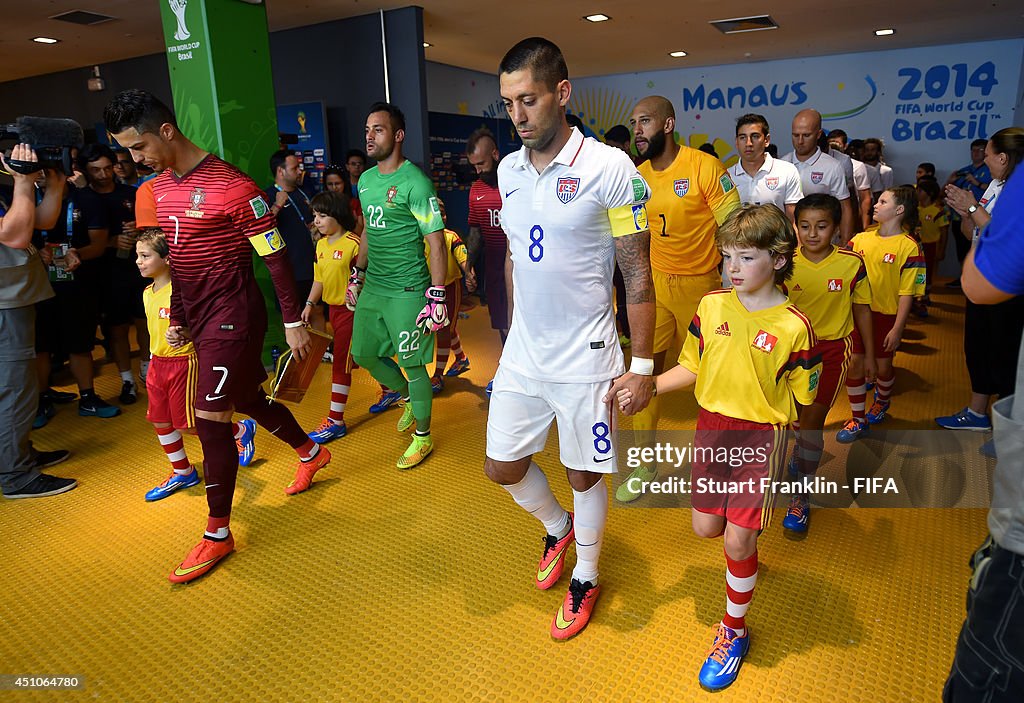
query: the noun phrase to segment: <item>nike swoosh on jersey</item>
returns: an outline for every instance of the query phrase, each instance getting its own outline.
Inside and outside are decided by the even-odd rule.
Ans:
[[[476,201],[479,201],[485,198],[487,196],[485,195],[481,196],[477,196],[476,198]]]
[[[160,202],[167,196],[166,192],[165,194],[163,194],[157,198],[156,197],[156,202]]]
[[[175,568],[174,574],[177,576],[185,576],[208,566],[218,560],[215,558],[182,570],[180,566]]]
[[[410,353],[412,354],[403,354],[401,358],[403,359],[401,360],[407,360],[413,357],[415,353]]]
[[[615,457],[611,456],[600,459],[595,456],[592,460],[596,463],[602,463],[606,461],[608,461],[614,458]]]
[[[222,398],[226,397],[226,394],[223,394],[211,397],[208,393],[205,397],[205,398],[207,402],[213,402]]]
[[[507,198],[518,191],[521,188],[517,188],[512,190],[505,193],[505,198]]]
[[[362,188],[357,191],[360,193],[360,194],[366,191],[368,189]]]
[[[543,569],[538,571],[537,580],[542,581],[546,579],[551,573],[557,564],[558,564],[563,560],[566,550],[563,549],[554,560],[548,564],[548,566]]]

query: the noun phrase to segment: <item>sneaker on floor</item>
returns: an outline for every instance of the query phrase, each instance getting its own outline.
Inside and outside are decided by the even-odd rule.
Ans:
[[[110,405],[97,396],[87,398],[79,398],[79,415],[103,418],[111,418],[121,414],[121,409],[115,406]]]
[[[432,393],[435,395],[439,394],[443,389],[444,385],[443,379],[439,376],[432,376],[431,381]]]
[[[56,413],[55,405],[47,399],[41,399],[37,412],[32,424],[32,429],[42,429]]]
[[[642,483],[648,483],[656,479],[657,475],[657,469],[645,465],[641,465],[632,471],[620,485],[616,491],[615,498],[620,502],[627,503],[635,501],[643,495],[641,488]]]
[[[878,424],[884,420],[890,407],[890,402],[881,402],[876,399],[873,403],[871,407],[867,412],[865,416],[868,424],[871,425]]]
[[[233,535],[229,534],[225,540],[212,540],[205,537],[193,548],[179,566],[174,569],[168,578],[173,583],[185,583],[196,579],[207,573],[222,559],[234,550],[234,542]]]
[[[798,533],[806,533],[808,529],[809,515],[809,502],[807,498],[802,496],[794,496],[791,500],[788,507],[787,512],[783,520],[783,527],[787,530]]]
[[[405,452],[396,463],[397,468],[402,469],[409,469],[414,467],[423,462],[432,451],[434,447],[430,435],[423,436],[414,434],[411,443]]]
[[[485,389],[485,390],[486,395],[489,399],[493,391],[493,380],[491,380],[487,385]]]
[[[179,490],[191,487],[199,484],[201,479],[195,467],[193,466],[190,473],[183,475],[172,472],[168,478],[161,484],[148,491],[145,495],[145,501],[150,502],[160,500]]]
[[[122,388],[120,393],[119,400],[123,405],[129,405],[134,404],[137,400],[137,393],[136,384],[132,381],[124,380],[122,384]]]
[[[456,377],[470,370],[470,361],[467,356],[460,359],[456,359],[450,368],[443,374],[447,377]]]
[[[707,690],[714,691],[722,690],[732,684],[736,679],[744,658],[749,649],[750,635],[749,626],[742,637],[737,636],[736,632],[720,623],[715,628],[715,634],[713,644],[699,673],[699,681],[701,686]]]
[[[324,351],[321,361],[324,363],[333,363],[334,359],[334,354],[330,350]]]
[[[255,443],[254,441],[257,428],[256,422],[251,419],[244,419],[240,421],[245,430],[242,437],[236,440],[236,446],[239,456],[239,466],[246,467],[250,465],[255,455]]]
[[[39,451],[36,455],[34,465],[37,470],[48,468],[63,462],[70,456],[70,451],[63,449],[49,451]]]
[[[318,444],[324,444],[334,440],[345,436],[348,431],[344,422],[339,424],[328,418],[324,418],[319,426],[314,430],[308,433],[308,437],[314,442]]]
[[[295,495],[305,491],[311,486],[312,480],[317,471],[324,467],[330,462],[332,457],[329,451],[325,447],[321,447],[316,456],[312,459],[308,461],[298,461],[296,471],[295,478],[285,489],[286,495]]]
[[[629,336],[623,335],[619,335],[618,340],[621,348],[629,348],[631,345],[631,340]]]
[[[987,415],[978,415],[969,411],[969,408],[966,407],[953,415],[934,418],[936,422],[942,428],[954,430],[966,430],[979,432],[988,431],[992,429],[991,421]]]
[[[38,477],[22,488],[14,491],[10,491],[3,494],[5,498],[12,499],[35,498],[57,495],[74,489],[77,485],[77,480],[57,477],[42,473]]]
[[[373,404],[369,407],[369,411],[374,414],[377,414],[383,412],[401,400],[401,394],[392,390],[387,392],[382,391],[377,402]]]
[[[788,472],[791,477],[796,478],[799,473],[799,462],[795,450],[789,461],[787,467]]]
[[[405,432],[416,424],[411,401],[406,400],[403,406],[403,412],[396,426],[397,432]]]
[[[49,387],[43,394],[45,396],[53,403],[62,404],[66,404],[78,399],[78,394],[59,391]]]
[[[865,422],[861,422],[851,418],[843,426],[838,432],[836,436],[836,440],[841,443],[847,444],[855,441],[868,432],[868,424]]]
[[[565,598],[552,623],[551,630],[551,636],[558,640],[567,640],[579,634],[588,624],[595,604],[600,591],[600,585],[593,585],[590,581],[582,582],[572,578]]]
[[[569,528],[568,533],[560,539],[550,534],[544,537],[544,550],[538,565],[536,579],[536,585],[538,589],[545,590],[550,588],[559,580],[564,568],[568,548],[574,539],[574,527],[573,514],[568,512]]]

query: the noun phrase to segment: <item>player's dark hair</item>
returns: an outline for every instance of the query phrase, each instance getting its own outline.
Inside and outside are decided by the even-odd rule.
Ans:
[[[780,209],[773,204],[743,206],[733,211],[717,231],[715,238],[716,244],[720,250],[726,247],[751,248],[768,251],[772,256],[781,255],[786,257],[786,265],[774,272],[776,284],[781,284],[791,276],[794,266],[793,258],[797,245],[797,241],[792,223]]]
[[[298,158],[294,152],[287,149],[282,149],[275,152],[270,156],[269,165],[272,177],[276,178],[278,168],[282,168],[285,167],[286,161],[289,156],[295,156]]]
[[[358,149],[351,149],[346,152],[345,159],[346,164],[352,157],[357,157],[361,159],[364,165],[366,164],[367,160],[367,156],[362,150]]]
[[[604,137],[606,142],[614,142],[618,144],[627,144],[631,141],[629,129],[623,125],[616,125],[605,132]]]
[[[971,145],[971,149],[975,148],[980,147],[984,148],[987,144],[987,140],[982,138],[972,140]]]
[[[762,126],[765,135],[769,135],[770,129],[769,124],[767,120],[763,115],[754,113],[748,113],[738,118],[736,122],[736,135],[738,135],[740,128],[749,124],[757,124]]]
[[[1000,130],[991,136],[992,151],[997,154],[1004,154],[1007,158],[1006,172],[1002,175],[1002,180],[1009,180],[1015,169],[1024,159],[1024,127],[1009,127]]]
[[[109,146],[102,144],[88,144],[81,149],[78,154],[77,163],[79,170],[86,172],[86,165],[104,158],[110,159],[112,165],[117,164],[117,158],[113,151]]]
[[[466,152],[469,154],[476,150],[478,143],[484,139],[490,139],[494,144],[496,149],[497,143],[495,136],[487,126],[481,126],[472,132],[467,139],[467,147]]]
[[[916,192],[916,187],[912,185],[899,185],[887,190],[893,196],[896,205],[903,206],[904,210],[901,221],[902,229],[907,232],[915,232],[920,224]]]
[[[828,137],[833,137],[833,136],[842,138],[845,143],[849,141],[847,133],[841,128],[837,128],[828,132]]]
[[[917,181],[917,189],[927,195],[929,199],[933,202],[937,201],[940,197],[941,191],[939,184],[934,178],[924,177]]]
[[[316,195],[311,199],[310,206],[313,211],[334,218],[345,230],[352,231],[356,226],[356,219],[351,210],[349,196],[346,192],[337,193],[329,191],[324,191]]]
[[[880,154],[881,155],[884,149],[884,145],[881,139],[873,137],[870,137],[863,140],[863,145],[873,144],[877,146]]]
[[[832,195],[821,193],[816,193],[804,197],[796,204],[794,212],[794,220],[798,221],[802,212],[809,210],[816,210],[828,213],[834,225],[840,224],[842,216],[842,210],[840,201]]]
[[[719,158],[718,154],[713,145],[709,142],[705,142],[705,143],[699,146],[698,150],[716,158]]]
[[[774,158],[778,158],[779,153],[778,151],[778,147],[775,143],[770,143],[766,148],[766,152]]]
[[[373,114],[379,112],[385,112],[389,114],[392,128],[395,132],[406,129],[406,123],[404,114],[401,109],[391,103],[383,102],[376,102],[370,106],[368,114]]]
[[[864,147],[865,141],[860,139],[853,139],[848,142],[848,148],[855,149],[860,149]]]
[[[917,168],[924,170],[928,174],[933,176],[936,172],[936,168],[934,163],[928,162],[923,162],[919,164]]]
[[[107,131],[115,135],[133,127],[137,132],[157,134],[161,126],[166,123],[177,128],[176,120],[172,111],[162,102],[149,92],[137,89],[131,89],[119,92],[104,108],[104,121]]]
[[[574,127],[578,129],[581,133],[585,135],[585,128],[583,120],[579,116],[570,113],[566,113],[566,121],[570,128]]]
[[[148,246],[163,259],[167,259],[169,255],[169,247],[163,232],[159,229],[152,228],[141,231],[136,241]]]
[[[529,69],[534,80],[547,86],[551,91],[555,90],[559,82],[568,79],[568,68],[562,53],[558,46],[549,40],[539,37],[530,37],[520,41],[507,52],[499,65],[499,75]]]

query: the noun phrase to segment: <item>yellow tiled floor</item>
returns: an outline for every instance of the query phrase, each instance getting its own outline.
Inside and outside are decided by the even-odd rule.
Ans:
[[[548,593],[531,583],[543,530],[482,474],[487,383],[496,365],[497,340],[480,308],[461,324],[473,370],[447,387],[434,406],[435,453],[421,467],[403,473],[393,466],[409,440],[395,431],[398,412],[368,416],[376,387],[357,370],[348,411],[350,435],[329,445],[335,457],[308,493],[288,498],[282,490],[292,477],[294,454],[261,430],[254,466],[240,470],[233,520],[238,550],[207,577],[187,586],[171,586],[165,576],[200,536],[207,508],[201,486],[149,505],[143,493],[165,477],[168,465],[144,416],[145,399],[114,420],[80,418],[70,404],[33,437],[40,448],[68,447],[75,457],[51,472],[79,478],[79,488],[56,498],[0,503],[0,626],[0,674],[76,674],[85,678],[85,691],[0,693],[0,699],[63,701],[369,701],[373,700],[698,701],[711,696],[698,688],[695,676],[725,603],[722,544],[692,536],[689,510],[611,507],[601,564],[602,592],[591,627],[573,641],[556,644],[547,633],[568,577]],[[753,645],[737,682],[716,701],[933,701],[939,698],[963,615],[968,557],[986,533],[984,509],[815,509],[809,538],[796,542],[783,537],[780,513],[761,539],[759,581],[749,617]],[[899,368],[891,429],[928,428],[932,417],[964,406],[969,388],[961,359],[962,298],[940,290],[931,320],[911,324]],[[330,369],[323,364],[310,394],[294,413],[310,429],[326,411]],[[564,506],[571,504],[553,436],[539,460]],[[666,427],[693,427],[693,394],[682,393],[664,403]],[[108,364],[96,386],[105,397],[116,396],[119,379]],[[965,480],[986,485],[990,463],[971,463]],[[830,419],[833,427],[848,410],[843,398]],[[200,459],[198,441],[188,438],[190,457]]]

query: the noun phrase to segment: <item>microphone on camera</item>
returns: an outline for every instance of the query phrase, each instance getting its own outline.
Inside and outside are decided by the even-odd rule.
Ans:
[[[71,148],[81,148],[84,144],[84,135],[81,126],[73,120],[65,118],[49,118],[24,116],[17,119],[16,123],[0,126],[0,140],[12,140],[30,145],[36,153],[38,161],[34,162],[6,159],[12,170],[25,174],[30,174],[45,168],[54,168],[70,174],[73,169],[70,154]]]

